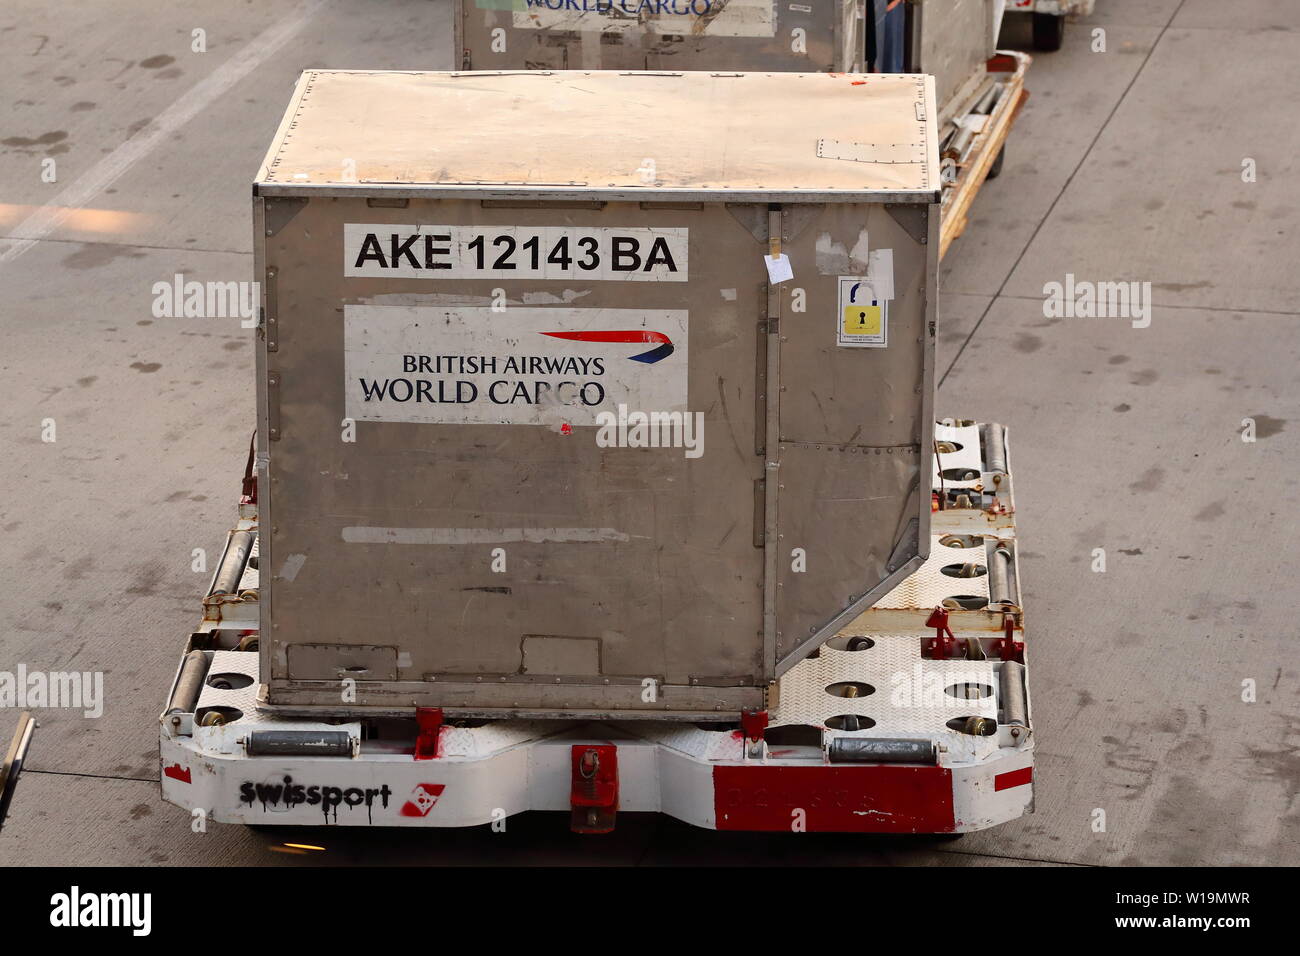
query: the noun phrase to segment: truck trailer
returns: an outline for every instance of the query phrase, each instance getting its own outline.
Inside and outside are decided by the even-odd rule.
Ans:
[[[163,799],[213,820],[254,825],[475,826],[529,810],[567,811],[577,832],[609,832],[619,810],[660,812],[708,829],[961,833],[1009,821],[1032,809],[1032,742],[1008,437],[1000,424],[933,418],[933,381],[941,180],[934,78],[918,74],[586,71],[304,72],[254,185],[258,419],[233,526],[159,719]]]

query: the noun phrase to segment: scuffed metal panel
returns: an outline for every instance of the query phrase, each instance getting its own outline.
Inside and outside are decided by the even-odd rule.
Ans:
[[[635,0],[522,0],[514,5],[493,0],[460,0],[459,22],[463,36],[457,62],[476,70],[666,70],[811,72],[862,72],[867,44],[863,0],[817,0],[804,3],[749,0],[672,0],[667,11],[656,13],[657,5]],[[936,76],[936,98],[945,117],[970,92],[996,48],[996,4],[991,0],[907,0],[913,49],[907,69]],[[682,14],[670,12],[677,4]]]
[[[907,572],[928,543],[930,460],[932,456],[928,396],[932,387],[934,290],[930,283],[935,215],[921,206],[929,231],[914,238],[881,206],[864,209],[830,204],[790,245],[790,256],[815,275],[795,284],[808,289],[804,312],[783,308],[779,463],[781,492],[779,532],[783,551],[779,561],[778,672],[815,647],[836,618],[868,606]],[[841,347],[835,333],[841,303],[835,292],[842,276],[873,277],[887,272],[892,290],[886,306],[887,346],[882,348]],[[806,556],[802,570],[790,557],[794,547]]]
[[[528,671],[520,641],[528,634],[587,639],[598,647],[601,673],[572,675],[563,694],[547,690],[543,706],[608,707],[610,696],[640,707],[643,678],[685,687],[700,675],[722,675],[749,688],[700,701],[755,699],[771,670],[761,658],[759,607],[762,553],[752,545],[753,482],[763,471],[753,447],[755,340],[764,248],[719,205],[684,211],[613,203],[602,209],[486,208],[471,201],[414,202],[406,209],[371,208],[362,199],[314,202],[268,243],[268,261],[280,265],[281,341],[272,366],[283,375],[280,440],[274,446],[268,498],[278,518],[267,534],[278,555],[306,556],[290,580],[279,566],[261,582],[274,595],[267,642],[273,702],[284,681],[324,675],[291,672],[293,645],[384,643],[399,646],[398,684],[436,681],[445,696],[465,680],[505,681],[492,706],[540,702],[545,689]],[[426,309],[433,318],[490,302],[497,287],[505,292],[505,308],[541,324],[506,349],[527,356],[546,340],[538,333],[575,314],[618,307],[691,313],[689,342],[678,341],[690,411],[704,413],[704,455],[688,459],[684,449],[601,448],[590,421],[575,418],[566,436],[559,413],[547,424],[455,424],[358,420],[355,442],[342,441],[347,309]],[[461,223],[497,229],[543,226],[576,230],[633,225],[690,231],[689,282],[469,279],[429,283],[421,278],[344,277],[340,252],[346,222]],[[665,374],[672,358],[650,366],[627,361],[628,346],[594,350],[615,374],[621,366]],[[361,679],[359,697],[379,701],[378,684]],[[582,681],[600,684],[600,694],[584,696],[574,685]],[[491,560],[502,547],[507,571],[494,574]],[[469,687],[455,698],[462,707],[477,696]],[[610,529],[611,534],[578,534],[583,529]],[[424,351],[438,353],[436,335]]]
[[[493,0],[460,0],[457,20],[462,36],[458,56],[465,69],[695,70],[762,69],[786,72],[854,71],[860,68],[863,47],[859,0],[810,0],[804,4],[770,0],[669,0],[665,4],[634,0],[520,0],[516,3]]]
[[[303,74],[293,106],[294,123],[282,129],[257,184],[261,195],[405,193],[454,187],[474,197],[601,199],[739,198],[735,201],[810,201],[813,195],[831,193],[846,201],[905,199],[925,202],[938,188],[937,154],[898,164],[892,150],[873,163],[868,150],[857,162],[817,156],[819,139],[886,145],[924,142],[934,117],[923,76],[877,75],[866,78],[822,74],[588,73],[389,73],[312,71]],[[784,121],[779,137],[773,135],[773,116],[798,118]]]
[[[936,100],[945,119],[965,97],[972,93],[986,72],[986,64],[996,51],[993,29],[993,7],[989,0],[925,0],[916,4],[915,22],[919,24],[919,61],[914,67],[935,77]]]

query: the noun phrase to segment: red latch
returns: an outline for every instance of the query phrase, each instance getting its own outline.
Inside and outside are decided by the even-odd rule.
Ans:
[[[1024,642],[1015,640],[1015,623],[1014,616],[1010,614],[1004,614],[1003,623],[1004,635],[994,643],[994,648],[999,657],[1004,661],[1015,661],[1023,664],[1025,646]]]
[[[754,709],[742,711],[741,716],[741,725],[745,738],[751,741],[758,741],[763,738],[764,732],[768,725],[769,719],[767,712]]]
[[[948,610],[941,605],[933,610],[926,622],[926,626],[935,628],[936,636],[925,641],[923,645],[923,657],[929,659],[947,659],[965,657],[973,659],[983,659],[982,652],[972,656],[973,645],[978,643],[978,638],[956,639],[948,624]]]
[[[439,708],[416,707],[416,716],[418,731],[414,752],[414,760],[421,760],[435,759],[438,755],[438,744],[439,736],[444,720],[443,710]]]
[[[612,745],[578,744],[571,747],[571,831],[579,833],[608,833],[614,829],[618,800],[617,747]]]
[[[924,645],[924,656],[931,659],[947,659],[957,656],[956,652],[957,642],[948,624],[949,615],[947,609],[940,605],[935,607],[927,619],[926,626],[935,628],[936,636],[926,641]]]
[[[1018,68],[1018,61],[1014,56],[1007,54],[999,54],[987,60],[986,65],[986,71],[990,72],[1005,73],[1010,72],[1014,73]]]

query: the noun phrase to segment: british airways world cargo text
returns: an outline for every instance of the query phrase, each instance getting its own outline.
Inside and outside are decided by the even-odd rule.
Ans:
[[[636,17],[643,13],[650,15],[706,16],[714,10],[714,0],[525,0],[527,9],[604,13],[621,13],[631,17]]]
[[[772,0],[526,0],[514,3],[511,18],[512,26],[520,29],[565,31],[599,29],[603,34],[649,32],[718,36],[774,37],[778,5]],[[792,4],[789,9],[797,13],[811,14],[812,5]],[[479,7],[487,6],[487,0],[479,0]]]
[[[407,354],[401,356],[403,376],[369,380],[363,376],[358,379],[365,402],[470,403],[485,401],[497,405],[525,404],[540,405],[548,401],[566,405],[599,406],[605,399],[607,392],[599,380],[549,382],[544,376],[600,376],[606,372],[601,358],[561,358],[554,356],[507,356],[498,361],[498,356],[436,356]],[[496,379],[481,386],[473,380],[411,377],[411,373],[435,375],[458,374],[471,376],[504,374],[529,377],[526,379]]]
[[[690,319],[687,310],[512,307],[353,305],[344,306],[345,416],[351,420],[448,424],[598,425],[597,413],[620,406],[672,412],[686,411]]]
[[[344,275],[352,277],[389,277],[443,279],[576,279],[622,281],[686,281],[688,277],[688,230],[684,228],[648,228],[502,227],[346,224],[344,239]]]

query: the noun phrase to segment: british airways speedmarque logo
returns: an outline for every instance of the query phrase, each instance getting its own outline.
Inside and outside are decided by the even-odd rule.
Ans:
[[[606,331],[545,332],[540,334],[573,341],[607,343],[656,343],[658,347],[627,357],[631,360],[653,365],[674,353],[675,347],[667,335],[656,331],[634,330],[611,330]]]

